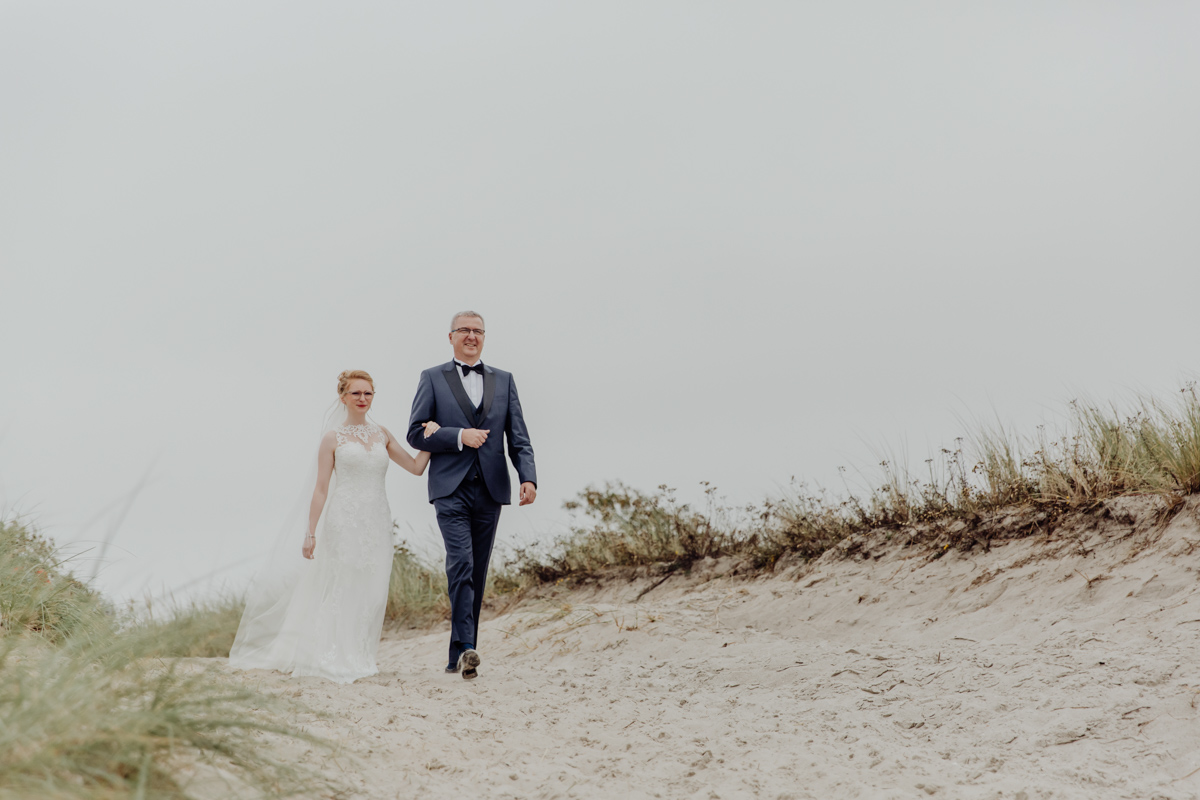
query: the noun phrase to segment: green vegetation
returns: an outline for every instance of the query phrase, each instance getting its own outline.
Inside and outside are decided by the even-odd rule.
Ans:
[[[444,570],[428,565],[404,545],[395,547],[385,617],[389,623],[411,627],[422,627],[448,617],[450,608]]]
[[[1075,401],[1071,403],[1065,430],[1053,435],[1040,428],[1034,437],[1018,437],[1001,428],[982,431],[965,444],[960,440],[954,451],[943,450],[938,458],[928,459],[929,477],[922,482],[885,463],[885,484],[872,495],[861,518],[866,524],[908,523],[982,511],[1018,504],[1031,504],[1062,509],[1080,508],[1116,496],[1152,493],[1177,499],[1200,490],[1200,405],[1195,384],[1188,384],[1171,403],[1140,396],[1126,412]]]
[[[741,557],[752,569],[770,569],[785,554],[811,560],[853,533],[961,518],[976,519],[980,513],[1022,505],[1058,514],[1122,495],[1152,493],[1176,500],[1200,489],[1200,404],[1194,384],[1188,384],[1171,404],[1142,396],[1128,412],[1076,402],[1071,405],[1065,430],[1054,436],[1041,429],[1031,438],[1021,438],[1002,428],[985,429],[926,460],[926,475],[915,478],[902,466],[882,461],[882,480],[864,495],[851,493],[839,500],[797,484],[783,497],[743,509],[728,509],[714,501],[715,489],[706,485],[707,508],[701,512],[675,500],[673,491],[664,486],[650,495],[618,483],[585,489],[566,508],[582,512],[588,523],[574,527],[544,552],[519,551],[496,581],[503,588],[517,588],[596,574],[607,567],[657,565],[665,570],[685,569],[703,557]]]
[[[166,615],[120,613],[65,570],[51,543],[17,522],[0,523],[0,798],[184,798],[189,790],[184,775],[218,771],[259,796],[287,796],[325,787],[323,782],[273,758],[272,743],[283,737],[307,738],[280,724],[281,701],[254,693],[216,668],[188,658],[227,656],[243,607],[234,599],[167,609]],[[494,572],[489,589],[499,595],[550,582],[594,576],[612,567],[651,567],[660,573],[686,569],[702,558],[735,557],[749,570],[771,570],[780,559],[813,559],[854,533],[955,520],[977,520],[983,513],[1017,507],[1059,514],[1123,494],[1154,493],[1175,501],[1200,489],[1200,406],[1194,386],[1188,386],[1172,404],[1141,398],[1129,413],[1075,402],[1063,432],[1023,438],[999,428],[985,430],[928,459],[921,478],[885,461],[880,482],[868,492],[837,498],[796,485],[785,496],[739,510],[723,506],[708,486],[703,510],[681,503],[666,486],[649,495],[619,483],[584,490],[569,506],[585,520],[541,553],[522,552]],[[448,612],[444,572],[402,546],[395,549],[387,611],[390,623],[416,627],[443,620]]]
[[[244,609],[243,599],[236,597],[223,597],[217,599],[168,608],[164,617],[159,618],[148,612],[141,615],[138,623],[139,633],[156,644],[153,654],[160,657],[228,658]]]
[[[26,631],[39,634],[45,642],[58,643],[74,633],[89,628],[98,618],[110,613],[99,595],[71,576],[60,571],[61,563],[50,543],[14,522],[0,522],[0,636]]]
[[[601,488],[590,487],[579,494],[578,499],[565,504],[568,510],[582,510],[593,520],[590,526],[573,528],[568,535],[559,539],[551,553],[541,557],[520,550],[508,570],[530,583],[551,582],[567,576],[592,574],[612,566],[637,566],[668,562],[688,563],[704,557],[725,555],[740,549],[748,539],[743,530],[729,521],[726,512],[713,504],[714,487],[707,488],[710,508],[706,514],[675,501],[673,490],[661,485],[656,493],[648,495],[616,482]]]
[[[281,702],[253,692],[213,667],[170,657],[220,651],[238,614],[233,603],[216,608],[193,608],[162,621],[138,623],[123,619],[95,593],[65,571],[51,543],[14,521],[0,524],[0,798],[184,798],[188,793],[180,775],[220,769],[243,787],[265,797],[299,795],[306,776],[271,756],[270,740],[281,737],[309,738],[278,723]]]

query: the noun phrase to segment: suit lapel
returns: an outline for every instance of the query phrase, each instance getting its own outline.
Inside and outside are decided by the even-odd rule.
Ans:
[[[452,393],[468,421],[473,425],[478,425],[476,415],[460,379],[456,363],[452,360],[444,370],[443,374]]]
[[[487,418],[491,408],[495,392],[495,384],[496,380],[494,371],[485,364],[483,377],[484,381],[484,387],[482,405],[482,416],[479,421],[481,425]]]

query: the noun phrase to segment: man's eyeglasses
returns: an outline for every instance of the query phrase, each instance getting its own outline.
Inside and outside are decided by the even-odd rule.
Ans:
[[[464,328],[458,328],[453,330],[452,333],[460,334],[464,335],[473,334],[476,336],[481,336],[485,335],[485,331],[483,329],[462,327]]]

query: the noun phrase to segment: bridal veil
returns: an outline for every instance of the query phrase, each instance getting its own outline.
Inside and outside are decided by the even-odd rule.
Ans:
[[[312,497],[317,475],[317,455],[314,451],[299,497],[292,505],[270,550],[257,571],[247,592],[245,609],[229,657],[230,666],[236,669],[266,668],[290,671],[294,664],[298,644],[311,634],[311,625],[321,598],[295,590],[304,577],[316,570],[315,561],[303,558],[301,550],[307,530]],[[346,407],[340,402],[336,402],[325,415],[317,447],[327,433],[346,423]],[[324,509],[315,531],[321,542],[325,516]],[[336,470],[330,482],[328,497],[333,497]]]

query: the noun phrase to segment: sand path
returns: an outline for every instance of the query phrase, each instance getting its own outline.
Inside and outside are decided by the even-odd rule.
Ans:
[[[381,674],[346,687],[260,672],[251,679],[329,715],[295,720],[343,746],[336,758],[313,753],[329,776],[351,788],[342,798],[476,797],[497,798],[621,797],[626,798],[1200,798],[1200,609],[1192,549],[1200,545],[1196,513],[1178,515],[1165,531],[1113,524],[938,558],[879,539],[866,544],[867,558],[826,557],[814,565],[761,580],[720,577],[729,564],[710,563],[633,601],[647,583],[619,583],[543,597],[486,622],[480,645],[485,661],[474,683],[440,672],[445,633],[385,638],[380,651]]]

